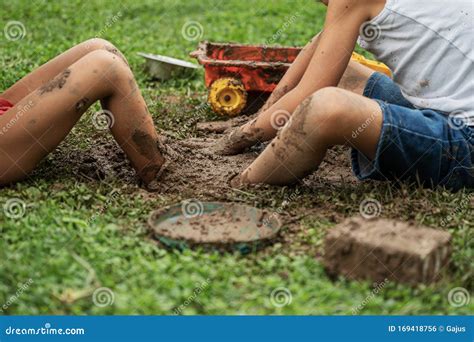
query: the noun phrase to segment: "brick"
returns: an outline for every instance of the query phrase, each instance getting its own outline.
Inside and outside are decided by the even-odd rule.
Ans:
[[[346,220],[329,231],[324,242],[325,250],[323,262],[328,273],[332,276],[342,275],[350,279],[367,279],[378,282],[388,280],[411,284],[424,283],[430,283],[439,279],[441,271],[449,262],[451,253],[451,236],[448,232],[386,219],[367,220],[359,217]]]

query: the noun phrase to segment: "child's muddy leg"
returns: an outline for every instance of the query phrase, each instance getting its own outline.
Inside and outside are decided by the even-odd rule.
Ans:
[[[147,108],[129,68],[118,56],[104,50],[100,50],[90,53],[63,71],[53,79],[26,97],[10,110],[0,117],[0,134],[4,136],[0,140],[0,184],[12,182],[23,178],[50,152],[63,140],[82,115],[94,102],[101,99],[109,112],[112,133],[131,161],[137,172],[147,184],[154,181],[164,161],[159,149],[158,136]]]
[[[0,95],[0,97],[4,98],[15,104],[36,89],[44,85],[61,72],[88,54],[98,50],[106,50],[116,55],[128,65],[128,62],[120,51],[111,43],[106,40],[98,38],[93,38],[79,44],[62,53],[33,71],[17,82]]]
[[[356,148],[370,158],[374,157],[381,130],[382,120],[382,112],[377,102],[338,88],[326,88],[319,91],[303,102],[294,113],[293,117],[264,151],[243,173],[241,177],[243,182],[253,183],[286,184],[292,183],[304,177],[317,169],[324,157],[329,147],[336,145],[349,145]]]

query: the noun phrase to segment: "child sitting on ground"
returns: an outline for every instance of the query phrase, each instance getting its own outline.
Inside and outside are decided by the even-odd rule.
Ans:
[[[314,171],[322,161],[329,147],[336,145],[351,145],[353,170],[359,179],[398,180],[418,181],[429,186],[441,185],[454,189],[474,186],[474,49],[473,9],[471,0],[445,1],[378,0],[327,0],[322,2],[328,7],[324,30],[299,55],[257,118],[230,133],[218,142],[215,147],[219,153],[229,155],[238,153],[258,142],[274,139],[263,152],[240,176],[240,182],[252,183],[288,184],[304,177]],[[351,61],[351,54],[358,39],[362,47],[373,53],[377,59],[388,65],[393,70],[393,79]],[[280,125],[283,116],[292,117],[285,125]]]
[[[119,50],[110,43],[101,39],[92,39],[74,47],[55,58],[20,80],[0,95],[0,185],[8,184],[25,178],[47,154],[51,152],[65,138],[84,112],[94,103],[99,100],[110,123],[110,129],[115,139],[127,155],[141,179],[149,189],[155,189],[157,185],[157,177],[165,161],[160,151],[159,138],[144,100],[126,60]]]

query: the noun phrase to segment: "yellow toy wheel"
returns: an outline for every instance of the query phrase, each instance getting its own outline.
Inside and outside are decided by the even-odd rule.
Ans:
[[[212,83],[209,92],[209,96],[208,100],[210,105],[215,112],[221,115],[232,116],[236,116],[240,114],[244,108],[247,102],[247,93],[243,85],[239,80],[231,78],[221,78]]]

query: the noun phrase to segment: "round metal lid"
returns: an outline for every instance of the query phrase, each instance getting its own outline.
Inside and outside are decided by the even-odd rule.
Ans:
[[[278,214],[241,204],[213,202],[202,202],[195,200],[190,200],[154,211],[150,216],[148,222],[155,237],[168,247],[182,249],[197,246],[208,247],[215,249],[236,250],[242,253],[248,253],[270,242],[278,233],[281,227],[281,221]]]

